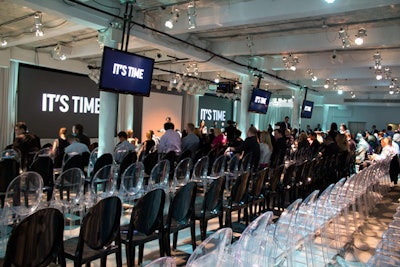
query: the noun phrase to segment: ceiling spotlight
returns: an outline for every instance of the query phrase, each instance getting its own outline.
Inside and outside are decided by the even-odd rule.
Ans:
[[[189,20],[188,22],[189,24],[188,29],[195,29],[197,25],[196,24],[196,19],[195,21],[196,14],[195,5],[195,1],[194,1],[188,5],[188,11],[187,9],[188,19]]]
[[[382,59],[380,54],[378,50],[373,56],[375,63],[374,67],[375,69],[379,69],[379,71],[382,67],[381,62]]]
[[[297,68],[297,64],[299,64],[299,58],[296,56],[294,56],[291,54],[290,53],[288,57],[284,56],[282,59],[283,62],[286,69],[291,69],[289,70],[295,71]]]
[[[356,96],[354,92],[352,92],[354,91],[350,92],[351,96],[351,98],[355,98]]]
[[[335,0],[324,0],[325,2],[331,4],[332,2],[333,4]]]
[[[34,22],[33,31],[35,32],[35,36],[38,37],[40,37],[44,35],[43,30],[42,17],[42,13],[38,11],[38,12],[35,13],[34,18]]]
[[[366,29],[362,28],[360,28],[357,33],[355,41],[356,45],[362,45],[364,41],[364,37],[367,36],[366,33]]]
[[[338,91],[337,91],[339,95],[342,95],[343,94],[343,90],[342,89],[338,89]]]
[[[392,89],[390,89],[389,94],[392,95],[394,94],[394,90]]]
[[[220,81],[220,74],[219,72],[214,80],[214,82],[218,84]]]
[[[345,29],[344,28],[340,28],[339,33],[339,37],[342,41],[342,48],[348,48],[352,45],[351,44],[349,40],[349,37]]]
[[[172,12],[171,10],[171,15],[170,19],[165,22],[165,27],[168,27],[166,28],[172,29],[174,26],[174,22],[175,24],[178,20],[179,16],[179,9],[173,8]]]
[[[328,79],[326,79],[324,86],[325,89],[328,89],[330,85],[330,80]]]
[[[311,77],[311,79],[313,82],[317,81],[318,78],[314,75],[311,69],[308,69],[307,72]]]
[[[385,79],[391,79],[391,71],[389,67],[385,67],[384,69],[384,73]]]
[[[72,51],[72,49],[71,47],[58,43],[51,52],[51,55],[53,59],[60,60],[66,60],[69,55],[71,55]]]
[[[4,38],[2,38],[1,41],[1,46],[3,47],[7,46],[8,43],[6,39]]]
[[[375,71],[376,79],[377,80],[381,80],[383,78],[382,71],[378,69]]]

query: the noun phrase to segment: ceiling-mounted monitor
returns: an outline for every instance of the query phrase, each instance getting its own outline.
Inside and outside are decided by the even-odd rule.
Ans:
[[[301,114],[301,118],[309,118],[309,120],[312,116],[313,109],[314,103],[313,101],[305,100],[304,99],[302,106]]]
[[[149,96],[151,87],[152,75],[153,73],[154,59],[135,54],[107,47],[104,47],[99,84],[100,90],[113,91],[111,92],[130,94],[144,96]]]
[[[263,114],[266,114],[268,107],[271,95],[271,92],[262,89],[256,88],[255,87],[252,91],[252,95],[250,101],[248,111],[251,112]]]

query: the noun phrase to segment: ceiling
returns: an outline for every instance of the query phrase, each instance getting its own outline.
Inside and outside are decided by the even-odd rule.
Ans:
[[[400,0],[337,0],[331,5],[322,0],[218,0],[195,0],[196,28],[188,30],[188,6],[193,1],[175,0],[22,0],[0,0],[0,38],[8,40],[5,49],[17,47],[38,52],[50,53],[58,43],[71,48],[71,53],[67,58],[81,61],[92,66],[101,66],[101,50],[98,40],[110,45],[121,41],[124,15],[127,7],[132,10],[132,22],[128,47],[129,51],[155,58],[154,81],[164,81],[166,85],[176,73],[185,78],[185,83],[196,80],[211,84],[219,73],[222,82],[242,82],[242,77],[250,74],[252,83],[277,94],[291,96],[293,92],[308,87],[308,94],[324,98],[325,103],[345,102],[350,103],[400,103],[400,47]],[[41,11],[44,36],[36,37],[33,33],[34,13]],[[173,29],[166,29],[164,23],[176,9],[180,12]],[[383,76],[381,80],[376,80],[374,56],[379,53]],[[295,71],[286,68],[282,57],[299,59]],[[356,36],[360,28],[367,30],[363,45],[355,45]],[[345,29],[350,47],[343,48],[339,33],[341,29]],[[329,78],[329,88],[323,88]],[[343,91],[343,95],[338,95],[339,90]],[[314,75],[318,80],[312,81]]]

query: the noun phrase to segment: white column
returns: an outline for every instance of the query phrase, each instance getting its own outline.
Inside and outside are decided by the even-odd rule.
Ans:
[[[305,129],[304,125],[301,125],[301,119],[299,115],[303,98],[304,98],[301,91],[299,90],[294,90],[293,95],[294,93],[293,106],[293,107],[291,119],[291,123],[292,129],[295,128],[299,129],[300,125],[303,129]]]
[[[329,107],[330,109],[329,105],[323,105],[323,120],[321,126],[322,130],[326,132],[327,131],[330,129],[330,125],[328,125],[328,121]]]
[[[127,129],[131,129],[133,128],[134,108],[134,104],[133,95],[121,94],[119,95],[118,112],[118,117],[117,132],[122,131],[126,131]]]
[[[240,81],[242,84],[241,95],[241,99],[239,111],[237,115],[237,119],[238,127],[242,132],[242,138],[247,136],[246,135],[247,130],[249,127],[249,118],[250,116],[248,110],[251,92],[251,82],[248,75],[244,75],[240,77]]]
[[[100,103],[99,126],[99,132],[98,137],[99,141],[99,155],[106,153],[112,153],[114,149],[115,144],[114,139],[116,134],[118,111],[118,94],[105,91],[100,91]],[[104,37],[104,45],[110,47],[114,48],[118,48],[118,44],[112,37],[112,30],[111,28],[107,30],[107,32],[103,33]]]

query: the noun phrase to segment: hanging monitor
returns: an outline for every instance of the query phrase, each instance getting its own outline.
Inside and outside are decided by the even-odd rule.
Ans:
[[[268,107],[271,95],[271,92],[262,89],[256,88],[252,89],[252,93],[249,105],[248,111],[251,112],[263,114],[266,114]]]
[[[314,103],[313,101],[305,100],[304,99],[302,106],[301,114],[301,118],[309,118],[309,120],[312,116],[312,114]]]
[[[154,59],[131,53],[107,47],[104,47],[100,77],[99,86],[100,90],[113,91],[111,92],[130,94],[144,96],[149,96],[151,87],[152,76],[154,63]]]

